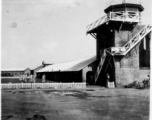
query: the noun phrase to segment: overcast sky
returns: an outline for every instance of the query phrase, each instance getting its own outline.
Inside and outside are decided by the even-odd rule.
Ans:
[[[2,44],[1,53],[1,60],[2,68],[34,68],[42,64],[43,59],[47,63],[55,63],[67,61],[92,56],[94,56],[96,52],[96,40],[91,36],[86,34],[86,26],[90,24],[98,19],[104,15],[104,10],[106,6],[111,0],[2,0],[2,37],[1,46]],[[151,0],[140,0],[142,4],[145,9],[142,15],[145,18],[150,19],[151,11]]]

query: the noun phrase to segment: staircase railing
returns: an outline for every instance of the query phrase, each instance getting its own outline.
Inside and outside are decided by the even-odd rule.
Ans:
[[[97,82],[97,80],[101,71],[102,68],[105,61],[106,55],[106,51],[105,49],[102,57],[101,56],[100,62],[97,68],[95,76],[95,82]]]
[[[99,26],[105,22],[108,21],[107,16],[108,15],[106,15],[102,17],[91,24],[87,26],[87,33],[95,28]]]
[[[140,22],[142,21],[140,16],[139,13],[140,12],[126,11],[123,11],[119,12],[110,12],[104,16],[97,20],[93,23],[87,26],[87,33],[88,33],[92,30],[96,28],[102,24],[104,24],[106,22],[111,21],[109,20],[114,21],[121,21],[125,22],[123,21],[132,22]]]
[[[107,48],[106,50],[112,55],[125,55],[135,46],[147,35],[151,30],[152,32],[152,26],[150,25],[146,25],[145,27],[132,38],[130,39],[128,43],[127,43],[122,47],[115,47]]]
[[[152,26],[151,25],[147,25],[138,33],[127,43],[122,47],[125,48],[125,52],[123,54],[125,55],[135,46],[147,35],[151,30],[152,32]]]

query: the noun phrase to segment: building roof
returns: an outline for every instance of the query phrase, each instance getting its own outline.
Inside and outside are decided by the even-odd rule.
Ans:
[[[43,68],[43,65],[42,65],[40,66],[39,66],[33,69],[34,70],[38,70]]]
[[[1,69],[1,71],[24,71],[30,68],[8,68],[6,69]]]
[[[32,69],[32,70],[36,71],[41,69],[45,67],[53,64],[54,63],[44,63],[44,61],[41,63],[43,64],[37,67]]]
[[[138,8],[141,13],[144,9],[142,5],[141,4],[137,4],[125,3],[121,3],[123,4],[119,4],[111,5],[104,10],[106,14],[107,13],[110,11],[112,11],[113,8],[121,8],[125,7]]]
[[[60,63],[51,65],[44,68],[36,72],[39,72],[37,73],[44,72],[49,72],[64,71],[78,71],[82,69],[90,64],[96,60],[96,57],[87,57],[89,58],[85,58],[71,61],[67,62]]]

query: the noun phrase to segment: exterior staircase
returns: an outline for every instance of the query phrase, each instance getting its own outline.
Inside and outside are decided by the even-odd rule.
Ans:
[[[140,31],[132,38],[122,47],[113,47],[105,49],[109,52],[107,53],[109,53],[113,56],[118,55],[123,55],[124,56],[125,55],[139,43],[148,33],[152,31],[152,26],[151,25],[147,25]]]
[[[151,25],[147,25],[132,38],[122,47],[114,47],[108,48],[104,50],[104,55],[101,57],[100,62],[97,68],[97,70],[95,76],[95,81],[96,83],[98,79],[103,66],[106,58],[107,54],[111,54],[113,56],[124,56],[139,43],[148,33],[152,31],[152,27]]]
[[[101,71],[106,58],[106,50],[104,50],[103,56],[101,58],[98,66],[96,71],[95,78],[95,82],[97,82],[97,80]]]

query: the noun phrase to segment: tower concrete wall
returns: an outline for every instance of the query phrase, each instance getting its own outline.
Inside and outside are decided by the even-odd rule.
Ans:
[[[143,50],[143,40],[136,45],[127,55],[120,58],[121,57],[115,57],[115,78],[116,86],[118,87],[120,86],[129,84],[135,81],[141,82],[142,81],[143,81],[146,76],[150,74],[150,66],[146,67],[140,66],[141,62],[147,62],[151,61],[148,59],[150,59],[147,55],[149,56],[150,52],[150,47],[149,42],[151,38],[146,36],[150,36],[150,33],[145,36],[146,44],[147,47],[146,50]],[[123,30],[122,34],[119,34],[119,36],[117,32],[115,32],[115,42],[118,48],[122,46],[130,40],[128,39],[130,39],[144,27],[142,26],[136,26],[132,32],[124,31]],[[146,57],[142,56],[143,52],[142,54],[141,51],[144,51],[145,55],[146,53]],[[147,59],[143,61],[141,59]],[[125,39],[120,39],[123,38]],[[126,36],[125,34],[126,32]]]

